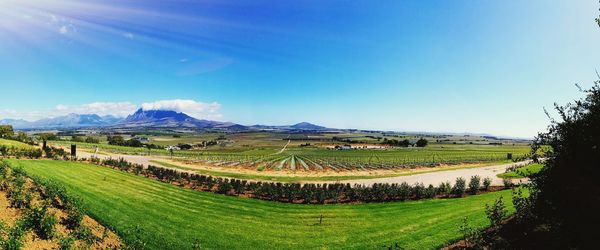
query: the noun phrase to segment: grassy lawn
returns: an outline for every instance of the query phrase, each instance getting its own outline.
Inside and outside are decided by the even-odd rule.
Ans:
[[[21,142],[12,140],[0,139],[0,145],[11,147],[29,149],[34,149],[35,147]]]
[[[543,169],[544,165],[542,164],[531,164],[506,173],[498,174],[497,176],[501,178],[525,178],[538,173]]]
[[[282,182],[322,181],[341,181],[354,180],[371,179],[393,177],[404,176],[452,170],[474,168],[495,165],[512,163],[512,160],[507,160],[480,164],[476,165],[457,165],[452,167],[438,168],[433,168],[411,172],[403,172],[390,174],[368,175],[358,175],[322,176],[293,176],[271,175],[248,174],[244,173],[227,172],[201,169],[166,162],[158,160],[150,160],[150,162],[161,166],[171,168],[192,171],[201,174],[219,177],[224,177],[241,179],[245,179]]]
[[[389,203],[349,205],[296,205],[240,198],[190,190],[107,168],[81,163],[58,161],[8,160],[12,166],[21,166],[31,175],[55,180],[64,184],[69,192],[82,198],[91,216],[114,229],[124,238],[130,240],[138,237],[153,249],[190,249],[194,241],[199,241],[201,248],[216,249],[309,249],[322,248],[379,249],[396,242],[406,249],[433,249],[460,237],[459,226],[466,215],[472,224],[478,228],[489,225],[484,213],[484,205],[503,195],[510,212],[515,211],[510,201],[510,191],[495,192],[458,199],[444,199]],[[142,233],[133,233],[129,229],[138,224]],[[323,223],[318,222],[322,214]]]

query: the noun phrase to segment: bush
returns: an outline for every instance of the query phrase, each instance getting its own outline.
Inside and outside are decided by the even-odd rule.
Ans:
[[[24,220],[22,219],[16,221],[15,225],[12,227],[8,233],[8,237],[6,241],[3,246],[3,249],[8,250],[17,250],[22,248],[24,244],[23,241],[24,237],[27,232]]]
[[[82,241],[86,243],[88,245],[93,245],[97,240],[98,242],[99,238],[93,234],[91,230],[88,228],[82,225],[81,225],[75,229],[74,234],[77,239]]]
[[[512,180],[508,178],[504,178],[503,180],[503,184],[505,188],[511,188],[513,185]]]
[[[485,209],[486,214],[492,225],[497,225],[503,220],[507,217],[508,212],[505,205],[503,201],[503,197],[501,196],[496,200],[492,206],[488,204],[486,204]]]
[[[490,186],[492,181],[491,178],[487,177],[483,179],[483,186],[484,190],[487,190],[485,191],[489,190]]]
[[[450,183],[451,182],[443,182],[442,184],[441,182],[438,188],[437,193],[441,195],[442,194],[448,195],[449,194],[452,192],[452,187]]]
[[[419,199],[423,197],[424,197],[425,193],[425,188],[423,184],[421,183],[417,183],[413,186],[412,191],[412,193],[415,199]]]
[[[466,190],[466,182],[462,177],[458,177],[453,188],[453,194],[457,196],[463,196]]]
[[[68,229],[74,229],[80,226],[82,221],[84,217],[84,213],[80,208],[75,206],[72,206],[67,209],[67,216],[64,218],[63,223]]]
[[[472,176],[469,183],[469,190],[471,194],[476,194],[479,189],[480,185],[480,177],[476,175],[477,176]]]
[[[428,198],[433,198],[435,197],[437,193],[437,189],[432,185],[431,184],[426,188],[425,193],[425,197]]]
[[[218,184],[218,188],[217,192],[221,194],[226,194],[232,189],[232,185],[227,181],[222,181]]]
[[[74,238],[70,236],[65,236],[60,238],[58,243],[59,247],[60,250],[70,250],[75,242],[75,238]]]
[[[26,227],[33,229],[36,234],[42,239],[51,239],[54,235],[56,222],[56,218],[54,214],[48,212],[48,207],[47,203],[42,205],[33,207],[29,210],[27,212],[24,218]]]

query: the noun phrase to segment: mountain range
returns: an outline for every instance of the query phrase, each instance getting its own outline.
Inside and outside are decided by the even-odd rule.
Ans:
[[[246,126],[228,122],[221,122],[194,118],[184,113],[168,110],[150,110],[138,109],[136,112],[124,118],[120,118],[112,116],[101,116],[94,114],[72,114],[51,118],[47,118],[31,122],[20,119],[8,119],[0,120],[0,124],[9,124],[18,129],[65,129],[88,128],[174,128],[197,129],[218,129],[230,131],[259,130],[265,129],[274,130],[326,130],[327,128],[306,122],[302,122],[294,125],[284,126],[272,126],[262,125]]]

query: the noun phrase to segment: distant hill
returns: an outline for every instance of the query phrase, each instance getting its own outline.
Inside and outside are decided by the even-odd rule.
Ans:
[[[255,125],[248,127],[252,129],[263,130],[292,130],[313,131],[332,130],[332,129],[321,126],[306,122],[303,122],[292,125],[282,126],[256,125]]]
[[[290,126],[291,128],[301,130],[325,130],[328,128],[321,126],[317,125],[306,122],[303,122]]]
[[[0,120],[0,124],[9,124],[18,129],[30,129],[53,128],[71,128],[94,127],[108,126],[113,125],[121,121],[121,119],[113,116],[101,116],[94,114],[68,114],[68,115],[51,118],[47,118],[31,122],[19,119],[18,120],[12,119],[8,119]]]

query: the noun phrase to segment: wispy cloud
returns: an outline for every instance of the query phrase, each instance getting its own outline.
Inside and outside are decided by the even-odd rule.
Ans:
[[[192,100],[176,99],[174,100],[164,100],[142,104],[142,108],[145,110],[171,110],[185,113],[193,117],[200,119],[207,119],[218,120],[223,117],[219,112],[221,106],[218,102],[206,103]]]
[[[180,69],[178,73],[180,75],[193,75],[202,74],[219,70],[228,66],[235,62],[231,58],[223,57],[220,57],[201,61],[192,61],[185,59],[180,60],[181,63],[186,62],[185,66]]]
[[[62,25],[59,29],[59,33],[62,34],[67,34],[68,32],[67,26],[66,25]]]
[[[133,40],[134,38],[134,34],[133,34],[129,32],[125,32],[127,33],[123,33],[123,36],[128,39]]]

